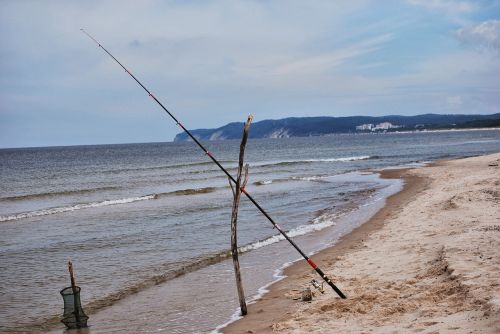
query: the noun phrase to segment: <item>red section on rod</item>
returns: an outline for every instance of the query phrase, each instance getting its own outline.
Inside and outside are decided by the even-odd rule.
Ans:
[[[309,258],[308,260],[307,258],[307,261],[312,268],[315,269],[317,268],[317,266],[313,261],[313,260]]]

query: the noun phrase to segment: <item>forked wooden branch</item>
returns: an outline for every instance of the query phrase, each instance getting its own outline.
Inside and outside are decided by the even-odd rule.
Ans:
[[[241,276],[238,256],[237,235],[237,222],[238,210],[242,191],[243,191],[248,181],[248,164],[244,165],[244,154],[247,141],[249,128],[253,118],[250,114],[244,126],[242,140],[240,145],[240,149],[238,171],[235,185],[233,186],[231,180],[229,181],[233,195],[233,202],[231,222],[231,248],[237,288],[241,312],[242,316],[247,314],[247,309]],[[243,183],[242,180],[242,175],[243,177]]]

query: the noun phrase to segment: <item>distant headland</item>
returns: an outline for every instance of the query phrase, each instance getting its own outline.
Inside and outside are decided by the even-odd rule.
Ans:
[[[441,114],[425,114],[413,116],[407,116],[393,115],[376,117],[364,116],[334,117],[297,117],[274,120],[265,120],[253,123],[249,138],[280,138],[299,137],[322,136],[343,133],[366,133],[435,130],[453,129],[486,128],[500,127],[500,113],[487,115]],[[215,129],[196,129],[191,131],[196,138],[202,140],[218,140],[237,139],[241,137],[243,123],[234,122]],[[176,135],[174,141],[186,141],[190,139],[185,132]]]

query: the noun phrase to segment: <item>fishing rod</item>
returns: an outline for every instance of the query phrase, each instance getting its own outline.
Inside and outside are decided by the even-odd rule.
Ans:
[[[92,40],[103,50],[135,80],[148,94],[174,121],[200,148],[226,175],[232,182],[236,184],[236,180],[234,178],[221,164],[214,156],[211,152],[209,152],[191,132],[167,109],[144,85],[121,63],[105,48],[93,37],[83,29],[79,29]],[[343,299],[347,298],[327,276],[298,246],[281,228],[272,218],[256,201],[244,188],[239,189],[271,223],[280,233],[300,254],[307,262],[338,295]]]

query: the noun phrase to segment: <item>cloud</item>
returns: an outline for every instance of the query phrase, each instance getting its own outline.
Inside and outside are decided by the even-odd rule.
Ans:
[[[380,36],[374,37],[351,45],[345,48],[339,49],[333,52],[306,57],[302,59],[291,61],[291,62],[279,65],[273,72],[274,75],[287,75],[310,74],[319,73],[331,70],[336,67],[352,59],[374,51],[381,47],[381,45],[391,40],[393,34],[385,34]]]
[[[455,104],[454,112],[487,112],[498,107],[500,64],[495,56],[458,45],[457,38],[465,45],[482,50],[498,50],[498,16],[493,16],[498,6],[491,1],[439,0],[376,1],[372,0],[303,2],[298,0],[254,1],[168,1],[146,0],[139,2],[130,0],[71,2],[0,1],[0,136],[6,127],[14,135],[0,138],[0,146],[30,144],[22,141],[21,121],[38,120],[35,127],[40,138],[68,127],[69,120],[79,115],[102,125],[100,132],[82,139],[81,143],[106,142],[158,141],[171,138],[179,129],[168,124],[147,97],[118,66],[79,31],[83,26],[126,66],[173,112],[179,112],[182,120],[190,127],[214,127],[238,119],[244,119],[249,112],[254,112],[257,119],[312,115],[336,115],[434,112],[447,111]],[[84,138],[92,126],[78,120],[70,130]],[[78,143],[61,136],[61,140],[50,144]],[[118,121],[130,132],[122,133],[115,128]],[[472,106],[473,101],[482,101],[481,107]]]
[[[481,51],[491,51],[497,54],[500,54],[500,20],[488,20],[475,25],[469,26],[458,30],[456,34],[459,40],[465,45],[473,47]]]

